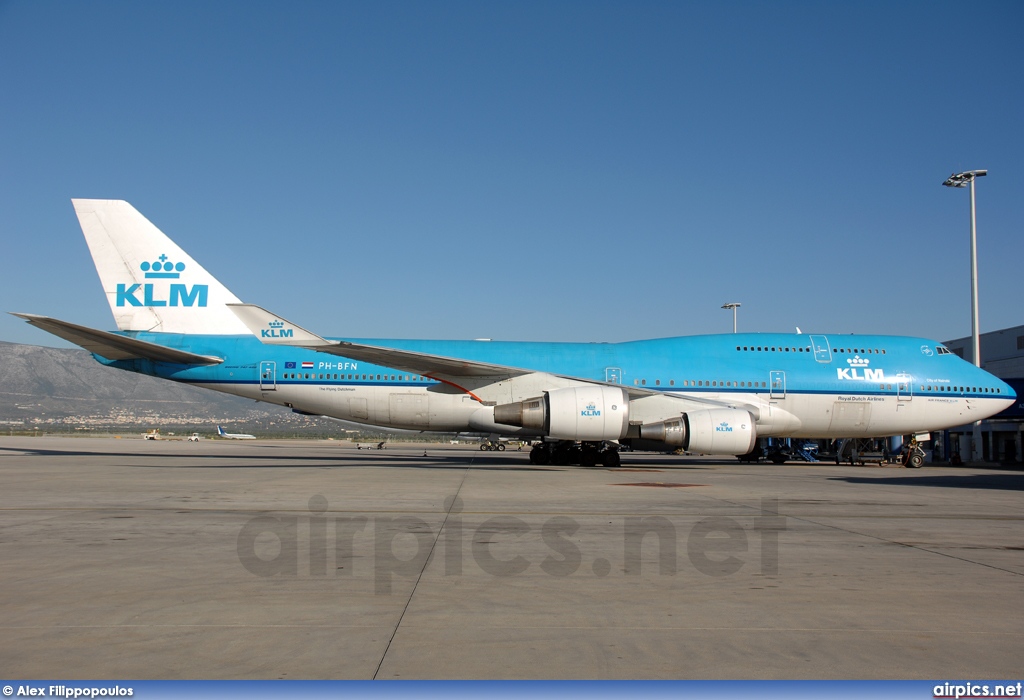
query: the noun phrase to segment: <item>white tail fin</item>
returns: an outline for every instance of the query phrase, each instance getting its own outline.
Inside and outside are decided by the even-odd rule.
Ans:
[[[73,204],[119,330],[195,334],[249,334],[248,329],[225,304],[239,303],[239,299],[127,202],[119,200],[94,200],[74,199]]]

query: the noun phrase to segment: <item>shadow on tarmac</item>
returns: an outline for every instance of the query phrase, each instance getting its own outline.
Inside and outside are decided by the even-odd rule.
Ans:
[[[404,454],[388,451],[334,452],[322,455],[298,454],[264,454],[191,452],[167,454],[153,453],[42,449],[0,447],[0,454],[7,452],[49,457],[85,457],[98,458],[159,460],[155,463],[133,464],[123,465],[144,468],[184,468],[197,469],[208,468],[225,469],[270,468],[284,466],[306,466],[318,468],[375,466],[374,461],[384,461],[397,468],[446,469],[486,468],[492,467],[510,471],[565,471],[567,467],[550,466],[546,467],[528,465],[474,453],[438,455]],[[168,460],[181,459],[195,460],[228,460],[247,463],[205,465],[189,463],[185,464],[171,464]]]
[[[1024,491],[1024,474],[979,474],[957,475],[934,475],[886,477],[830,477],[830,480],[856,484],[868,484],[968,489],[976,489]]]
[[[272,449],[275,453],[203,451],[199,446],[169,453],[165,452],[112,451],[18,447],[0,447],[0,454],[9,453],[57,458],[79,457],[124,460],[147,460],[143,463],[123,465],[144,468],[237,468],[269,468],[287,466],[306,466],[318,468],[340,468],[382,466],[393,466],[398,468],[437,469],[490,469],[529,472],[552,472],[582,469],[611,471],[714,470],[715,463],[685,464],[625,459],[621,468],[609,470],[603,467],[590,467],[551,465],[529,465],[527,452],[504,455],[472,451],[447,452],[440,448],[433,450],[427,447],[427,457],[420,453],[419,449],[363,450],[325,446],[321,454],[287,452],[287,445],[245,445]],[[195,460],[221,461],[226,463],[208,465],[194,464]],[[171,463],[177,459],[187,459],[188,463]]]

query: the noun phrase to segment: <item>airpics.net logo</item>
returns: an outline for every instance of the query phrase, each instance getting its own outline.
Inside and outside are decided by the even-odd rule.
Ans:
[[[180,283],[171,283],[167,286],[159,282],[148,282],[129,284],[117,283],[115,303],[117,307],[206,307],[208,303],[208,285],[198,284],[190,286]],[[167,255],[162,254],[154,260],[142,262],[139,266],[146,280],[173,280],[180,279],[187,266],[182,262],[175,262],[169,259]]]
[[[1023,682],[997,684],[991,685],[986,683],[968,682],[946,682],[939,685],[935,685],[933,689],[933,698],[960,700],[973,700],[983,698],[989,699],[1012,698],[1021,698]]]
[[[602,518],[603,523],[561,515],[539,519],[507,515],[489,516],[467,509],[460,496],[447,497],[438,524],[416,516],[375,516],[328,513],[328,498],[317,494],[308,500],[308,515],[260,514],[246,521],[236,537],[237,557],[243,568],[258,577],[333,577],[365,582],[378,595],[390,595],[395,580],[415,580],[430,566],[444,577],[462,576],[470,565],[493,577],[515,577],[538,572],[556,578],[577,577],[701,575],[718,578],[745,572],[753,577],[779,575],[779,535],[787,529],[785,518],[779,515],[777,499],[765,498],[748,515],[740,517],[714,516],[680,521],[659,515]],[[682,565],[681,554],[693,570]]]

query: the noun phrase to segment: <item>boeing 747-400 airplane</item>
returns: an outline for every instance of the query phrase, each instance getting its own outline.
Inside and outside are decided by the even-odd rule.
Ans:
[[[217,436],[224,439],[245,440],[251,440],[256,439],[254,435],[238,433],[227,433],[219,424],[217,427]]]
[[[991,416],[1013,404],[1016,395],[1006,383],[966,362],[935,341],[915,337],[806,334],[735,334],[680,337],[607,344],[324,338],[260,307],[243,303],[127,202],[114,200],[72,200],[119,331],[101,331],[44,316],[16,314],[30,323],[89,350],[102,364],[357,423],[410,430],[481,433],[535,439],[531,462],[574,461],[586,465],[618,465],[618,446],[664,451],[678,448],[704,454],[750,455],[761,437],[827,438],[908,435],[963,425]]]

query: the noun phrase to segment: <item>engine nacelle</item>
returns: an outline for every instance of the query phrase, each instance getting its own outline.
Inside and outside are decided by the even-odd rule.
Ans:
[[[625,389],[606,386],[583,386],[565,388],[547,392],[542,396],[515,403],[499,405],[494,408],[494,419],[496,423],[527,428],[558,439],[585,441],[619,440],[625,436],[628,429],[629,401]]]
[[[753,416],[746,410],[731,408],[710,408],[686,413],[684,418],[688,426],[688,443],[685,447],[686,451],[708,454],[724,454],[737,455],[750,454],[756,443],[756,426]]]
[[[756,443],[756,426],[753,416],[746,410],[730,408],[709,408],[689,412],[678,418],[656,423],[639,426],[638,439],[651,444],[661,443],[668,446],[681,447],[686,451],[708,454],[724,454],[741,455],[750,453]]]

